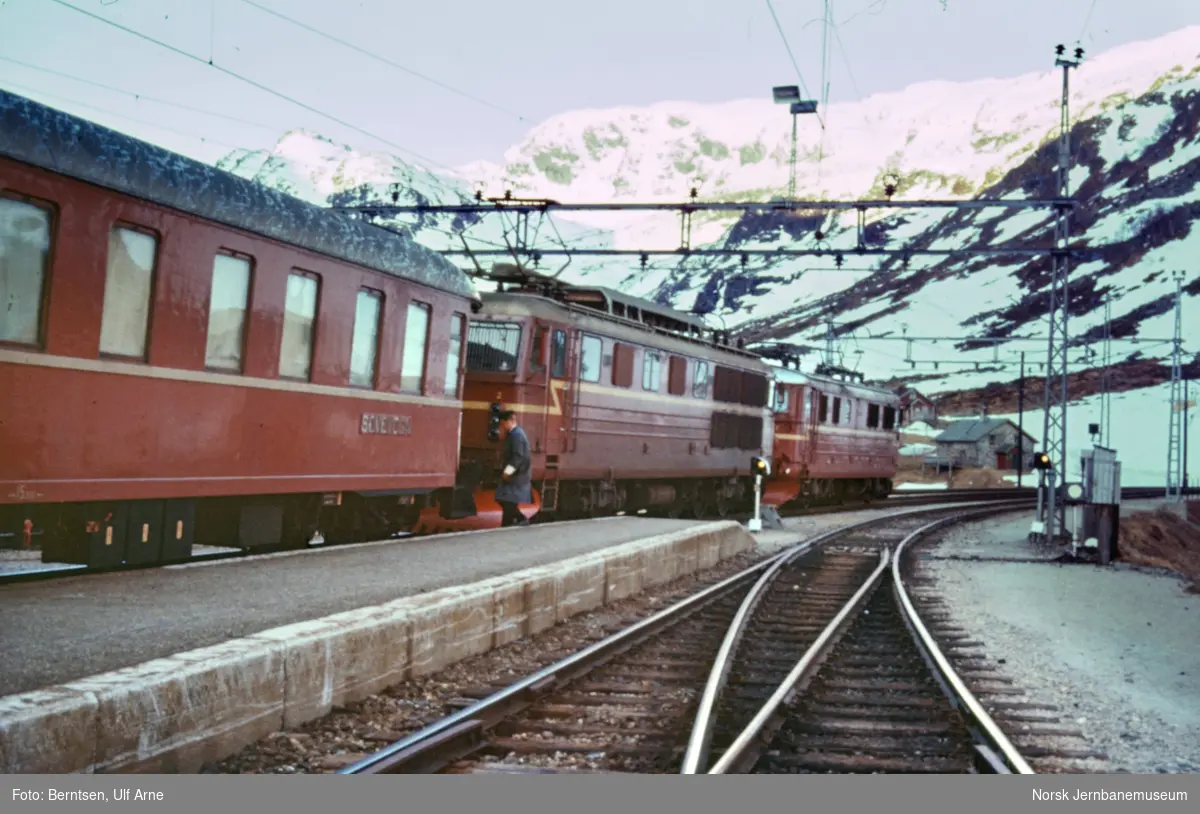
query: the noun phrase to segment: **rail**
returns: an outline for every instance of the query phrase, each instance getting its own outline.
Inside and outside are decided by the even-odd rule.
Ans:
[[[975,511],[959,512],[933,521],[913,531],[898,544],[893,555],[885,548],[881,552],[879,565],[827,626],[778,687],[707,774],[723,774],[750,768],[759,755],[754,747],[765,748],[764,735],[775,721],[780,707],[793,696],[801,682],[811,677],[863,603],[876,589],[890,562],[897,576],[901,553],[907,545],[941,527],[992,514],[1006,512],[1030,503],[1028,497],[993,504]],[[935,645],[905,593],[900,603],[906,623],[912,631],[924,656],[955,706],[966,711],[977,741],[977,751],[992,772],[1009,773],[999,767],[1008,763],[1019,773],[1032,773],[1027,764],[963,684]],[[754,585],[728,632],[704,693],[683,761],[682,774],[701,774],[708,761],[717,700],[729,675],[738,642],[750,617],[779,569],[777,564]],[[887,515],[889,519],[923,513],[928,509]],[[979,739],[986,740],[988,746],[980,749]],[[1003,762],[996,757],[996,752],[1004,756]]]
[[[946,510],[941,507],[902,511],[839,527],[796,544],[631,626],[585,648],[508,686],[477,702],[395,742],[351,765],[338,770],[338,774],[430,773],[470,754],[484,744],[486,731],[505,718],[534,704],[537,700],[686,617],[758,577],[757,585],[767,584],[766,573],[775,574],[788,563],[828,541],[860,529],[903,517]],[[738,618],[744,621],[750,617],[741,607]],[[730,649],[723,642],[723,653]]]

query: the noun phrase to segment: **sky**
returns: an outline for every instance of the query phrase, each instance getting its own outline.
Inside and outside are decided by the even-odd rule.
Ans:
[[[478,160],[501,161],[504,151],[545,118],[576,109],[645,105],[665,101],[717,102],[769,97],[772,85],[802,83],[812,97],[819,97],[824,75],[831,104],[900,89],[915,82],[1013,76],[1052,69],[1054,44],[1082,45],[1089,54],[1200,23],[1200,1],[1181,0],[830,0],[828,46],[823,55],[825,0],[574,0],[457,0],[0,0],[0,86],[205,161],[215,161],[235,148],[268,149],[289,129],[307,128],[359,149],[384,149],[435,170]],[[382,56],[388,64],[355,49]]]

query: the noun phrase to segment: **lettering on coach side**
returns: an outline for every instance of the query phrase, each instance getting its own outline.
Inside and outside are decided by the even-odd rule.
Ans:
[[[365,413],[361,415],[360,434],[400,436],[407,436],[411,434],[411,417],[371,413]]]

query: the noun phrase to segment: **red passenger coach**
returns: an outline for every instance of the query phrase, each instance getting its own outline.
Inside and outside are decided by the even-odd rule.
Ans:
[[[792,503],[830,503],[848,499],[885,497],[890,493],[898,462],[899,399],[892,391],[855,382],[851,373],[824,368],[812,375],[783,367],[774,370],[773,410],[775,419],[774,444],[772,452],[772,476],[764,488],[764,504],[780,506]]]
[[[329,540],[410,526],[436,490],[453,487],[458,466],[462,350],[468,316],[479,300],[468,277],[441,256],[391,232],[340,215],[0,90],[0,497],[0,546],[42,544],[43,560],[109,565],[187,559],[193,543],[240,547],[305,545],[317,530]]]
[[[712,337],[698,318],[605,288],[569,286],[511,267],[493,278],[509,289],[482,295],[483,307],[470,321],[462,437],[462,466],[452,511],[426,511],[421,530],[498,526],[501,513],[493,498],[502,450],[491,418],[502,409],[512,409],[530,439],[535,503],[522,511],[562,519],[617,513],[655,512],[673,516],[711,517],[748,506],[752,498],[751,457],[762,453],[771,415],[767,407],[770,368],[755,355]]]

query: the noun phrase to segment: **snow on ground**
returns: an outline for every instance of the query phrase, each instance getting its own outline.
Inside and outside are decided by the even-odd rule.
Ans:
[[[935,427],[924,421],[915,421],[899,430],[902,434],[917,435],[924,436],[932,438],[940,434],[942,430]]]
[[[947,483],[901,483],[894,486],[894,491],[912,491],[935,490],[943,490],[948,489]]]
[[[901,456],[922,456],[936,451],[936,445],[930,444],[921,444],[909,444],[901,446],[898,451]]]

